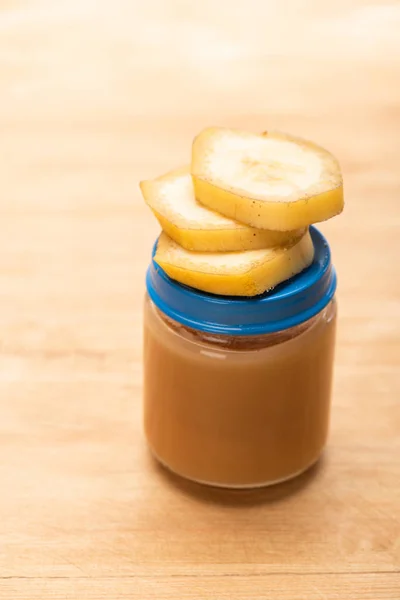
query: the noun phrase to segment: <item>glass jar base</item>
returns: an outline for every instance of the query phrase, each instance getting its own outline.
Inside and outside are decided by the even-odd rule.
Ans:
[[[191,482],[205,486],[210,487],[229,490],[248,490],[268,487],[278,485],[298,477],[313,467],[320,459],[322,451],[309,463],[304,467],[286,476],[269,481],[258,482],[254,483],[238,484],[221,483],[204,480],[199,479],[185,475],[174,469],[161,459],[149,444],[148,445],[151,453],[156,461],[165,469],[174,475]]]

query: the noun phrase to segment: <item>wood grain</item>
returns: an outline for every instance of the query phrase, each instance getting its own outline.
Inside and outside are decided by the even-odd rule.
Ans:
[[[400,596],[400,286],[399,278],[400,110],[400,5],[392,2],[290,0],[287,4],[249,0],[193,3],[179,1],[3,0],[0,6],[0,219],[0,599],[137,599],[216,598],[267,600],[398,600]],[[192,136],[210,123],[255,129],[280,128],[317,140],[339,156],[345,173],[346,213],[321,227],[330,238],[339,278],[340,317],[331,436],[322,464],[300,479],[272,489],[242,494],[208,490],[169,477],[151,461],[144,444],[141,422],[141,339],[143,279],[157,225],[139,198],[138,179],[154,176],[187,160]]]

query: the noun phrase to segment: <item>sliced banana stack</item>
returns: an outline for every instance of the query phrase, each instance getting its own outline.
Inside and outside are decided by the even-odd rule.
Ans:
[[[208,128],[199,134],[193,142],[191,167],[177,169],[153,180],[141,182],[140,187],[144,198],[161,225],[163,232],[159,238],[154,260],[171,278],[183,284],[214,294],[236,296],[253,296],[264,293],[309,266],[313,260],[315,250],[307,227],[312,223],[325,220],[341,212],[343,208],[343,187],[341,171],[337,160],[327,151],[313,143],[283,133],[266,132],[261,135],[223,128]]]
[[[163,230],[176,242],[188,250],[203,252],[223,252],[258,249],[286,245],[298,239],[305,233],[305,229],[281,232],[254,228],[225,217],[209,209],[197,202],[195,198],[192,178],[188,167],[183,167],[170,172],[153,180],[144,181],[139,184],[145,201],[151,209],[158,220]]]
[[[341,212],[343,208],[343,186],[339,163],[329,152],[313,143],[280,132],[266,132],[260,135],[223,128],[209,128],[198,134],[193,143],[191,168],[197,200],[213,210],[254,227],[285,231],[303,227],[328,219]]]
[[[308,230],[300,239],[287,248],[280,247],[249,251],[222,253],[191,252],[183,248],[164,233],[160,235],[155,256],[156,263],[173,279],[181,283],[213,294],[237,296],[254,296],[262,293],[298,273],[311,264],[315,250]]]

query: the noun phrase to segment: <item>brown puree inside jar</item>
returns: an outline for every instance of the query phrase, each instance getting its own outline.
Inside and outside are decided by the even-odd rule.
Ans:
[[[145,429],[149,444],[156,457],[171,470],[187,478],[205,483],[230,487],[249,487],[274,483],[291,477],[305,470],[317,460],[325,444],[328,430],[336,316],[336,305],[333,301],[317,316],[299,326],[277,333],[250,337],[214,335],[187,328],[167,319],[147,299],[145,314],[144,349],[145,384],[144,407]]]

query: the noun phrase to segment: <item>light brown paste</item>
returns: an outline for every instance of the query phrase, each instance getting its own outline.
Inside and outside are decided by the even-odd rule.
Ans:
[[[158,459],[177,474],[200,482],[231,487],[248,487],[274,483],[291,477],[303,471],[317,460],[325,444],[328,430],[336,316],[336,306],[334,301],[316,317],[297,327],[274,334],[247,337],[210,335],[180,325],[166,319],[147,299],[145,313],[144,350],[145,383],[144,406],[145,430],[150,447]]]

